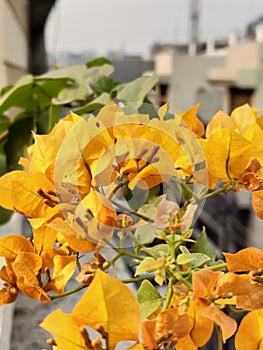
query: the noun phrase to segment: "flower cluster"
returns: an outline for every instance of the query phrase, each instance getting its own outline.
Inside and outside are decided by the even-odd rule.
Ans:
[[[21,158],[19,164],[23,169],[8,173],[0,178],[0,205],[28,217],[32,230],[31,240],[17,234],[0,238],[0,255],[5,258],[6,264],[0,271],[3,287],[0,291],[0,304],[14,302],[20,290],[31,298],[46,302],[66,295],[64,288],[76,269],[80,269],[77,281],[81,284],[76,290],[89,288],[70,315],[58,310],[48,316],[40,326],[54,334],[53,349],[114,349],[118,342],[125,340],[135,341],[130,350],[159,349],[195,350],[205,345],[211,338],[214,326],[218,331],[218,337],[224,342],[236,333],[235,344],[237,350],[252,350],[261,348],[263,336],[263,252],[255,248],[247,248],[234,254],[224,253],[225,261],[217,260],[214,249],[210,247],[204,230],[197,239],[193,239],[193,223],[202,202],[222,192],[245,190],[252,192],[252,205],[257,215],[263,219],[263,181],[261,168],[263,164],[263,117],[258,117],[256,110],[247,105],[235,109],[230,116],[221,111],[216,114],[206,128],[197,117],[198,104],[183,114],[171,114],[164,105],[151,115],[128,111],[132,106],[121,107],[112,102],[93,115],[82,117],[72,113],[60,120],[48,135],[34,135],[34,144],[28,148],[28,158]],[[122,256],[130,257],[136,269],[131,280],[123,281],[111,277],[112,268]],[[130,282],[141,282],[136,299],[124,284]],[[229,315],[229,311],[234,314],[241,310],[248,314],[244,317],[239,328],[234,318]],[[108,260],[103,257],[103,248],[106,244],[117,254]],[[96,329],[100,335],[97,339],[90,339],[86,326]],[[81,263],[80,253],[93,253],[92,261]],[[161,296],[155,285],[167,284],[166,296]],[[247,328],[257,330],[248,333]]]

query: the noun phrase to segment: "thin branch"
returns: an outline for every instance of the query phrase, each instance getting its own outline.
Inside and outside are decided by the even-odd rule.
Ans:
[[[87,285],[81,285],[76,288],[65,292],[59,295],[49,295],[49,297],[52,301],[53,300],[65,297],[66,296],[73,294],[85,288],[87,288]]]

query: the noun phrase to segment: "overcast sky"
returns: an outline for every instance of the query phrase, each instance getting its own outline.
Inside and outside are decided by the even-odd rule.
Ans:
[[[129,54],[140,54],[145,57],[149,56],[151,44],[155,42],[165,43],[170,42],[178,43],[187,42],[189,37],[190,19],[190,0],[57,0],[48,20],[46,30],[46,39],[48,51],[56,55],[63,50],[75,52],[80,52],[86,50],[94,50],[99,55],[105,55],[109,49],[118,50],[124,50]],[[204,40],[213,38],[220,39],[226,37],[232,32],[244,32],[245,26],[252,21],[263,14],[263,0],[200,0],[200,15],[199,26],[200,38]]]

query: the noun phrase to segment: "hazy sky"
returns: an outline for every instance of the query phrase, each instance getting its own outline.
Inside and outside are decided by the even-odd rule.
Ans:
[[[58,0],[51,13],[47,23],[46,34],[47,47],[48,51],[56,55],[63,50],[78,52],[86,50],[95,50],[98,55],[105,55],[109,49],[124,50],[130,54],[141,54],[147,57],[152,43],[157,42],[165,43],[170,42],[180,43],[188,41],[190,24],[190,0]],[[263,14],[263,0],[200,0],[200,13],[199,30],[201,39],[224,38],[231,32],[243,32],[247,24]]]

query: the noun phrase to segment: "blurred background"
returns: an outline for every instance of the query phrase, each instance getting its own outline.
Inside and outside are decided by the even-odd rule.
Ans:
[[[167,102],[171,111],[181,113],[200,101],[199,116],[206,125],[218,110],[223,110],[228,113],[241,104],[247,103],[259,109],[259,113],[263,113],[263,2],[258,0],[85,0],[0,0],[0,87],[16,82],[19,78],[27,73],[38,75],[58,67],[81,64],[100,56],[107,57],[115,67],[113,77],[116,81],[127,82],[144,75],[158,74],[159,81],[153,97],[155,104],[160,105]],[[243,247],[254,246],[263,249],[262,223],[251,210],[249,193],[242,191],[237,194],[219,197],[213,202],[207,203],[197,223],[197,229],[206,226],[212,242],[222,250],[235,251]],[[46,332],[35,333],[33,340],[26,338],[36,321],[41,322],[49,310],[43,308],[40,315],[32,304],[28,309],[23,300],[16,304],[14,326],[4,322],[11,314],[0,314],[1,331],[0,350],[25,350],[38,349],[46,337]],[[9,341],[10,334],[12,340],[10,346]]]

